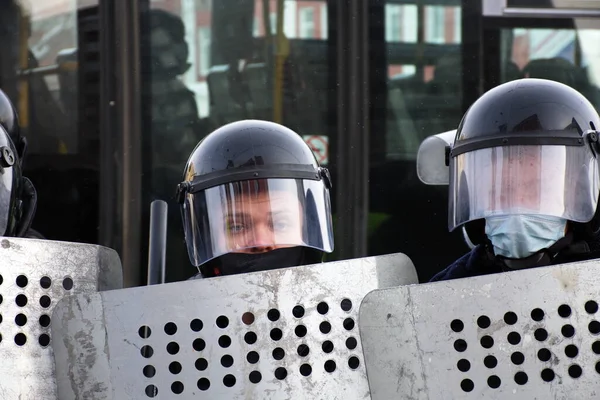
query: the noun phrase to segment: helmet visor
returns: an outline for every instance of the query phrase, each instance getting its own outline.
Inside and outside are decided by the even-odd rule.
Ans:
[[[598,163],[588,146],[522,145],[485,148],[460,154],[450,159],[449,227],[450,231],[467,222],[496,215],[511,215],[520,214],[554,216],[577,222],[589,222],[593,217],[598,203],[599,183]]]
[[[194,266],[199,266],[214,258],[227,253],[252,253],[263,252],[285,247],[306,246],[326,252],[333,252],[333,235],[329,193],[321,181],[298,179],[261,179],[232,182],[213,187],[194,193],[188,193],[184,201],[183,216],[185,235],[190,260]]]

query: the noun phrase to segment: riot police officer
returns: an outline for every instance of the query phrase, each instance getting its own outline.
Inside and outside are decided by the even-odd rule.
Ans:
[[[37,196],[34,186],[28,178],[22,176],[22,167],[27,145],[25,138],[21,135],[17,115],[13,105],[4,92],[0,90],[0,180],[3,184],[0,184],[0,236],[8,236],[42,238],[40,234],[31,229],[31,224],[35,213],[37,202]]]
[[[472,251],[433,277],[432,282],[595,258],[600,256],[600,215],[598,208],[600,181],[598,153],[600,149],[598,138],[600,119],[598,113],[587,99],[577,91],[561,83],[540,79],[520,79],[503,84],[485,93],[467,111],[458,128],[454,143],[448,153],[450,172],[449,199],[449,231],[463,225],[472,241],[478,244]]]
[[[320,263],[325,253],[332,252],[334,248],[330,201],[331,180],[328,170],[319,166],[310,148],[297,133],[279,124],[258,120],[243,120],[222,126],[203,139],[192,152],[185,168],[183,182],[178,185],[178,200],[181,205],[186,244],[191,263],[199,269],[198,277],[210,277]]]

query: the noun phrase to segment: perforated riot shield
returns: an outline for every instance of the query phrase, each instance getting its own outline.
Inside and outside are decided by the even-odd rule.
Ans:
[[[55,397],[56,388],[50,329],[52,311],[59,300],[66,296],[122,287],[122,273],[120,260],[115,250],[93,245],[20,238],[0,238],[0,397],[4,399],[51,399]]]
[[[178,394],[186,398],[235,399],[366,399],[369,395],[356,319],[360,303],[365,294],[376,288],[417,282],[417,275],[411,261],[403,253],[299,267],[136,288],[73,297],[60,302],[55,311],[51,332],[62,340],[54,342],[59,399],[121,399],[172,398]]]
[[[600,289],[599,260],[548,267],[478,277],[373,291],[366,296],[361,306],[359,319],[369,383],[373,399],[405,398],[410,399],[590,399],[600,397],[600,315],[598,308]]]

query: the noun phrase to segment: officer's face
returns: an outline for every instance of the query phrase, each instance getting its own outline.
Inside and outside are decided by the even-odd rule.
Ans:
[[[540,146],[507,146],[491,152],[492,161],[491,166],[496,171],[492,171],[492,188],[489,201],[492,209],[499,210],[517,209],[528,210],[538,210],[540,202],[540,192],[541,150]]]
[[[225,218],[225,231],[227,247],[238,253],[256,253],[265,252],[280,248],[289,247],[302,242],[302,208],[295,194],[283,191],[262,191],[250,194],[242,192],[231,205]]]

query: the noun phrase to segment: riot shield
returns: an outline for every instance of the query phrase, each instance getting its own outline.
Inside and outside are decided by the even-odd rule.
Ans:
[[[597,309],[600,298],[600,260],[590,261],[441,282],[373,291],[365,297],[360,310],[359,325],[372,399],[408,398],[413,399],[585,399],[597,398],[600,391],[600,314]]]
[[[115,251],[101,246],[44,240],[16,238],[0,238],[0,397],[4,399],[52,399],[56,389],[50,327],[52,311],[59,300],[66,296],[118,288],[122,288],[122,275],[120,259]]]
[[[402,253],[306,266],[142,287],[70,297],[56,306],[51,332],[62,339],[54,342],[58,390],[60,400],[89,398],[100,399],[119,399],[174,398],[175,394],[187,398],[234,399],[368,399],[369,393],[357,324],[358,309],[363,296],[373,289],[417,282],[416,271],[410,259]]]

